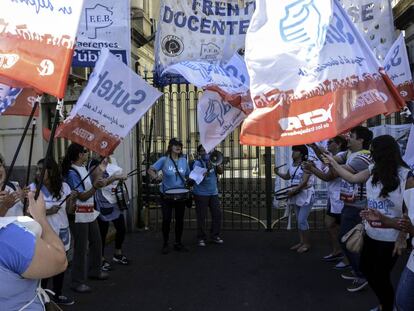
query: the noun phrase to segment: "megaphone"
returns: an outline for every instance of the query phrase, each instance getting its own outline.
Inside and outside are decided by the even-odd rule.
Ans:
[[[223,162],[224,157],[222,153],[220,151],[214,150],[210,155],[209,160],[212,166],[218,166],[222,164]]]

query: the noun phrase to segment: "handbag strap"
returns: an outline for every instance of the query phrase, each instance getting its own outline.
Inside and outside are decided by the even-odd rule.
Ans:
[[[299,164],[295,170],[292,177],[291,178],[291,183],[292,183],[295,177],[298,170],[301,166],[301,163],[299,163]]]
[[[178,169],[177,165],[173,159],[172,160],[171,155],[169,155],[169,157],[173,163],[174,166],[176,170],[176,174],[178,174],[178,175],[184,184],[185,186],[186,182],[185,180],[182,176]]]

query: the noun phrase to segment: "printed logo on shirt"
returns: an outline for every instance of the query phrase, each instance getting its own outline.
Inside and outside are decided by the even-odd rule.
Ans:
[[[355,188],[356,188],[354,184],[351,184],[344,180],[341,181],[340,196],[340,200],[344,201],[346,203],[351,203],[355,201]]]
[[[168,170],[174,173],[176,173],[176,171],[175,167],[170,165],[169,167],[168,165]],[[185,173],[185,170],[182,168],[180,168],[178,169],[181,174]]]
[[[382,200],[368,199],[368,208],[370,208],[378,210],[385,215],[389,215],[391,214],[390,211],[395,205],[391,200],[387,199]]]

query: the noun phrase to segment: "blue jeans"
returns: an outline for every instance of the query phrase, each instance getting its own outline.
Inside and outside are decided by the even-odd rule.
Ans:
[[[396,295],[395,304],[398,311],[410,311],[414,310],[414,273],[406,267],[405,268],[401,275],[398,286]]]
[[[295,205],[295,210],[297,221],[297,225],[299,230],[304,231],[309,230],[308,217],[310,213],[311,209],[313,205],[313,196],[310,202],[311,203],[298,207],[300,206]]]

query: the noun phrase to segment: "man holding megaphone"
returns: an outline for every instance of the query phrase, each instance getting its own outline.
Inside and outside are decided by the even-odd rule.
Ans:
[[[212,220],[210,236],[213,243],[219,244],[223,244],[223,241],[220,237],[222,217],[222,212],[220,208],[220,203],[218,195],[218,186],[217,188],[218,179],[217,175],[223,173],[222,160],[223,162],[223,156],[219,151],[214,151],[211,153],[207,153],[202,145],[197,146],[198,159],[194,163],[194,165],[208,170],[204,174],[204,178],[200,184],[195,184],[193,188],[194,199],[196,208],[197,222],[197,233],[198,245],[202,247],[206,246],[206,226],[207,210],[210,209]]]

